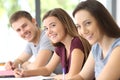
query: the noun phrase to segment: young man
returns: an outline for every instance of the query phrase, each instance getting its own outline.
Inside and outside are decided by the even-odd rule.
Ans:
[[[32,17],[28,12],[24,11],[18,11],[14,13],[10,18],[10,23],[12,27],[19,35],[19,36],[27,41],[28,41],[28,42],[25,49],[21,55],[15,60],[13,61],[15,62],[10,61],[5,64],[5,68],[8,70],[13,70],[19,66],[17,65],[21,65],[21,67],[27,70],[31,69],[35,69],[41,66],[45,66],[49,60],[52,54],[52,52],[54,49],[54,48],[49,40],[46,36],[44,30],[41,30],[37,24],[36,20],[33,18]],[[33,54],[35,56],[35,60],[32,62],[31,63],[27,61],[32,57]]]

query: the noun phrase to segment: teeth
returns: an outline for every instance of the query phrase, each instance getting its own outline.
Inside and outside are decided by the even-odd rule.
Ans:
[[[25,37],[26,39],[30,38],[30,33],[28,32],[26,32]]]
[[[90,40],[92,37],[92,35],[90,35],[85,38],[88,40]]]
[[[55,35],[50,36],[51,39],[54,39],[55,37]]]
[[[53,37],[55,36],[51,36],[51,39],[55,38]]]

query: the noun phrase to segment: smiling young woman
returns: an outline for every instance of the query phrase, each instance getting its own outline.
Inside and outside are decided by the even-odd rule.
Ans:
[[[120,53],[120,29],[110,14],[107,10],[99,1],[95,0],[88,0],[86,1],[80,2],[76,7],[73,12],[73,15],[75,19],[77,26],[79,34],[83,36],[84,38],[88,40],[88,41],[92,46],[92,50],[91,48],[90,54],[83,68],[79,73],[78,75],[77,75],[70,79],[73,80],[92,80],[95,76],[96,80],[116,80],[120,79],[120,66],[119,62],[120,58],[119,59]]]

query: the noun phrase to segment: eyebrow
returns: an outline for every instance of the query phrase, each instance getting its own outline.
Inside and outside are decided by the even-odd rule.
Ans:
[[[54,23],[56,22],[51,22],[49,25],[49,26],[53,24]],[[46,27],[48,26],[44,26],[42,27]]]
[[[24,23],[20,26],[22,27],[28,24],[26,23]]]
[[[83,24],[88,21],[91,21],[91,19],[87,19],[83,21]]]
[[[56,22],[52,22],[47,26],[52,26],[56,24]]]
[[[51,25],[55,23],[56,22],[52,22],[48,25]]]

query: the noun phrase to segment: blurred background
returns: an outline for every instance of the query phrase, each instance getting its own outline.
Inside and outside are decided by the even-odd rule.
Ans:
[[[26,41],[25,41],[19,37],[17,33],[12,29],[9,23],[9,19],[10,15],[14,13],[15,11],[20,10],[25,10],[31,13],[31,15],[35,18],[36,18],[37,21],[40,27],[42,27],[41,24],[41,19],[44,14],[44,13],[53,8],[60,7],[64,9],[68,12],[71,17],[72,17],[72,12],[76,5],[81,1],[84,1],[82,0],[0,0],[0,63],[5,62],[9,60],[13,60],[23,51],[26,44]],[[97,0],[99,1],[107,8],[113,17],[116,21],[119,26],[120,26],[120,9],[117,8],[120,7],[120,5],[117,4],[120,4],[120,0]]]

